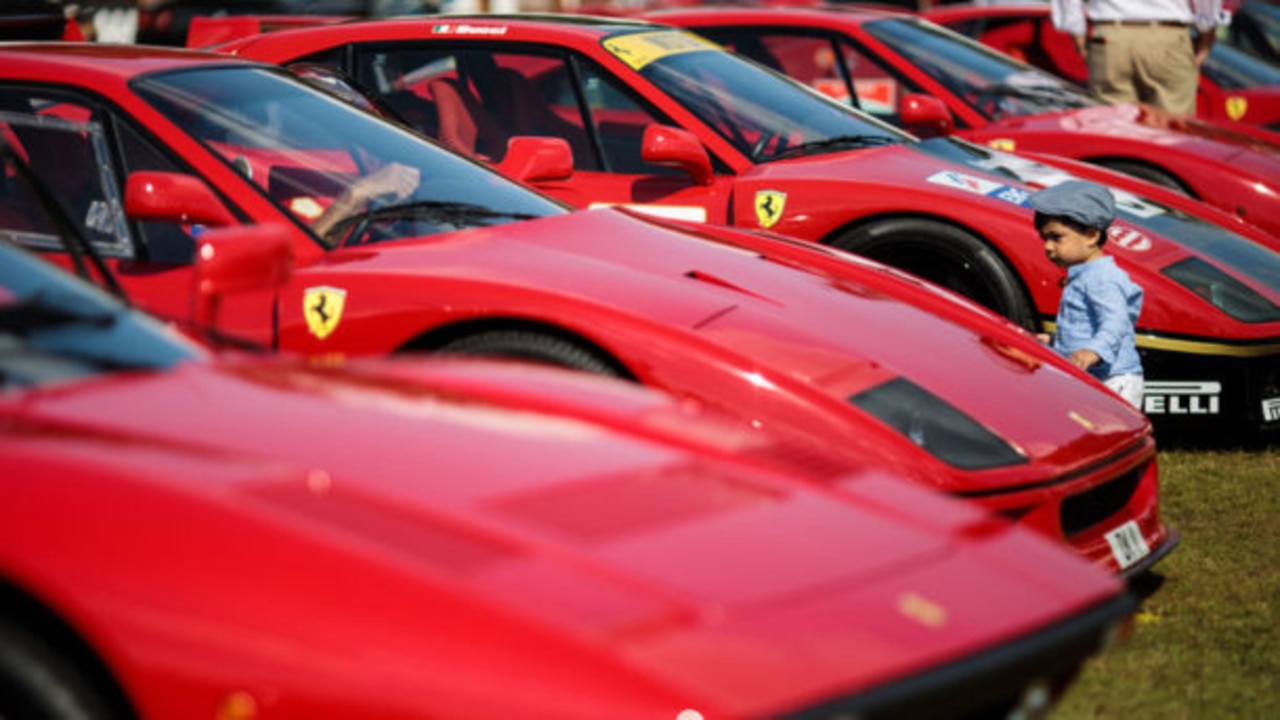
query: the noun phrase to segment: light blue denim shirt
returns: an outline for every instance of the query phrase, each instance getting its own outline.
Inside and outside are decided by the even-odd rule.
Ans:
[[[1066,358],[1078,349],[1093,350],[1101,360],[1088,370],[1095,377],[1101,380],[1117,375],[1142,373],[1141,361],[1136,348],[1134,328],[1141,310],[1143,290],[1118,268],[1111,255],[1070,267],[1059,307],[1053,348]]]

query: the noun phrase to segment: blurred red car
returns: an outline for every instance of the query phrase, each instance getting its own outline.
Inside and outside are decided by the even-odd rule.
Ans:
[[[1081,85],[1087,84],[1087,69],[1070,36],[1053,28],[1048,3],[1004,3],[992,5],[965,4],[941,5],[922,14],[931,21],[965,35],[1029,64]],[[1197,107],[1197,117],[1228,125],[1239,124],[1260,126],[1272,131],[1280,131],[1280,68],[1247,54],[1226,43],[1215,43],[1201,68]]]
[[[49,45],[0,48],[0,97],[9,133],[56,192],[137,305],[169,318],[191,317],[194,241],[207,227],[247,222],[284,224],[296,266],[291,280],[276,292],[256,291],[195,309],[231,334],[285,350],[323,357],[407,353],[452,353],[538,360],[664,389],[683,401],[731,412],[747,426],[861,465],[870,462],[981,503],[1072,545],[1099,564],[1133,574],[1159,559],[1176,541],[1159,519],[1155,446],[1148,420],[1010,324],[956,297],[884,267],[807,244],[722,228],[691,229],[615,209],[573,213],[491,171],[303,84],[278,68],[224,56],[151,48]],[[569,155],[560,141],[534,141],[503,159],[534,172],[567,172]],[[69,268],[74,261],[43,230],[8,220],[9,236]],[[353,194],[389,193],[360,212]],[[319,231],[333,212],[354,212]]]
[[[572,177],[537,180],[535,186],[578,207],[618,204],[692,221],[763,229],[863,254],[943,285],[1031,328],[1055,317],[1063,272],[1046,259],[1024,200],[1032,189],[1067,178],[1062,170],[948,137],[920,142],[872,118],[840,107],[686,32],[636,21],[578,17],[453,17],[446,22],[404,19],[285,30],[228,43],[222,51],[274,62],[320,64],[342,71],[424,134],[450,147],[504,164],[502,143],[508,135],[556,135],[570,144],[576,161]],[[1083,163],[1059,160],[1075,173],[1100,175],[1122,197],[1120,222],[1112,229],[1113,254],[1148,293],[1138,335],[1148,381],[1146,410],[1160,433],[1190,432],[1204,438],[1232,423],[1232,434],[1280,431],[1280,255],[1277,240],[1188,198]],[[910,114],[933,102],[940,121],[950,121],[936,100],[915,94],[898,98]],[[796,24],[824,17],[797,13]],[[778,32],[787,14],[768,28]]]
[[[1100,105],[1076,85],[1025,64],[911,14],[830,5],[817,8],[731,9],[659,11],[645,16],[656,21],[688,27],[722,42],[751,38],[752,45],[734,49],[760,59],[755,49],[764,34],[781,39],[798,36],[830,47],[822,58],[805,60],[830,87],[839,87],[847,103],[856,93],[861,108],[882,119],[924,135],[936,130],[904,118],[892,101],[895,97],[924,93],[945,103],[962,138],[1004,149],[1060,155],[1104,166],[1177,190],[1243,218],[1275,236],[1280,236],[1280,147],[1272,132],[1246,124],[1229,128],[1135,104]]]
[[[1133,608],[1118,581],[1032,533],[874,470],[845,467],[840,498],[823,490],[822,464],[651,391],[548,368],[455,361],[322,363],[236,354],[213,357],[162,325],[6,242],[0,244],[0,565],[0,716],[8,718],[442,718],[729,718],[854,713],[861,717],[945,717],[956,711],[1043,712]],[[286,242],[265,225],[236,238],[210,230],[200,242],[197,297],[225,297],[252,284],[225,261]]]

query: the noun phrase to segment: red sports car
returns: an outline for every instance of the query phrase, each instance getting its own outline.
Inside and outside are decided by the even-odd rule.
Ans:
[[[361,22],[276,32],[229,43],[222,50],[279,63],[318,63],[343,71],[416,128],[453,149],[505,163],[502,144],[510,134],[556,135],[575,149],[573,177],[535,182],[538,188],[580,207],[621,204],[692,220],[764,229],[864,254],[941,284],[1030,327],[1055,316],[1063,272],[1046,259],[1025,201],[1032,188],[1065,179],[1063,171],[949,137],[921,142],[863,114],[854,113],[688,33],[636,21],[566,16],[550,18],[477,16]],[[1212,433],[1226,423],[1245,433],[1280,430],[1280,255],[1277,240],[1189,199],[1098,168],[1121,194],[1122,220],[1112,230],[1114,255],[1148,293],[1139,331],[1148,381],[1146,411],[1160,432]],[[824,15],[778,14],[777,32],[787,16],[799,22]],[[1085,164],[1061,160],[1084,174]],[[1123,183],[1148,195],[1118,189]]]
[[[1115,571],[1137,572],[1159,559],[1176,541],[1157,515],[1158,471],[1149,421],[1073,369],[1020,329],[962,299],[885,267],[805,243],[717,227],[691,229],[613,208],[573,213],[479,165],[299,82],[278,68],[234,58],[175,50],[53,44],[0,48],[0,98],[7,131],[55,191],[136,303],[167,318],[189,317],[195,237],[213,226],[243,221],[284,223],[297,268],[278,292],[252,292],[197,309],[226,332],[283,349],[318,356],[434,352],[535,359],[660,387],[685,401],[733,412],[754,428],[814,446],[859,465],[872,461],[1035,526]],[[74,261],[38,227],[23,227],[16,208],[0,207],[0,228],[69,268]],[[531,152],[516,147],[506,164],[525,158],[530,173],[567,170],[564,143],[535,140]]]
[[[697,29],[712,39],[753,38],[741,51],[761,58],[754,48],[762,34],[802,38],[830,47],[821,58],[806,60],[840,85],[847,99],[857,93],[860,105],[872,114],[920,133],[934,132],[933,127],[915,125],[890,103],[899,95],[925,93],[942,101],[953,116],[960,136],[996,147],[1058,154],[1116,169],[1196,197],[1280,236],[1280,148],[1272,132],[1246,125],[1229,128],[1171,114],[1140,104],[1102,105],[1093,100],[1079,87],[913,15],[843,6],[817,8],[707,12],[695,10],[651,13],[652,19]]]
[[[553,369],[457,361],[320,363],[245,355],[211,357],[180,335],[44,262],[0,241],[0,662],[0,716],[7,718],[537,718],[752,718],[769,716],[950,717],[955,712],[1042,713],[1123,621],[1133,604],[1117,580],[1026,530],[866,467],[826,477],[817,463],[651,391]],[[269,227],[236,239],[210,230],[199,244],[200,297],[248,289],[249,280],[222,263],[241,259],[246,242],[270,246]],[[847,490],[839,497],[816,486],[836,481]]]
[[[1054,28],[1048,3],[1003,3],[994,5],[952,4],[937,7],[922,14],[931,21],[960,33],[1029,64],[1081,85],[1087,84],[1087,69],[1070,36]],[[1280,69],[1225,43],[1215,43],[1201,68],[1197,107],[1197,117],[1229,125],[1238,124],[1262,126],[1272,131],[1280,131]],[[1280,133],[1272,136],[1280,140]]]

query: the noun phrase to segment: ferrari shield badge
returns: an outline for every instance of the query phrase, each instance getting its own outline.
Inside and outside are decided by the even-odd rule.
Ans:
[[[1246,98],[1239,96],[1229,96],[1226,101],[1225,106],[1228,116],[1233,120],[1238,120],[1246,114],[1248,104]]]
[[[781,217],[785,206],[786,194],[780,191],[766,190],[756,191],[754,205],[758,221],[760,226],[767,229],[775,225]]]
[[[303,299],[303,312],[310,332],[319,339],[323,340],[333,332],[340,323],[345,304],[346,290],[327,286],[306,288]]]

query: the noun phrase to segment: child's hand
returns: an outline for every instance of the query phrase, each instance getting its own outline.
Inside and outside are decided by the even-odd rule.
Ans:
[[[1045,333],[1037,333],[1036,336],[1037,340],[1046,345],[1052,345],[1052,335]]]
[[[1094,351],[1087,349],[1081,349],[1072,353],[1068,359],[1074,365],[1082,370],[1086,370],[1091,366],[1100,361],[1100,357]]]

